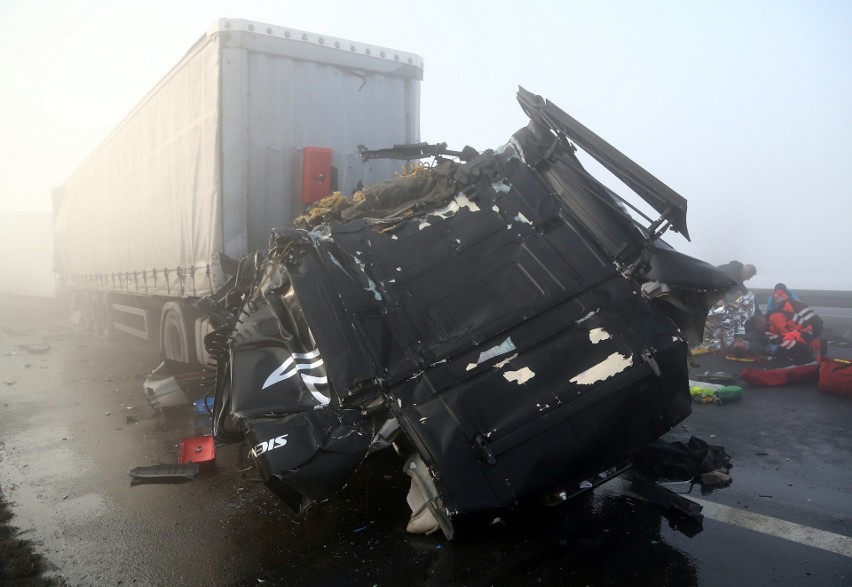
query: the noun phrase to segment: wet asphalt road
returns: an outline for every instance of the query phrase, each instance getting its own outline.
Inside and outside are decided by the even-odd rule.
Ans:
[[[440,535],[414,537],[405,533],[407,478],[396,455],[388,451],[372,456],[338,497],[300,517],[292,514],[258,482],[241,446],[226,447],[218,452],[216,468],[187,483],[131,485],[127,471],[134,466],[176,462],[179,439],[207,432],[204,420],[188,408],[161,414],[146,409],[142,389],[143,376],[158,363],[155,355],[132,341],[107,342],[71,328],[50,311],[50,302],[0,296],[0,487],[15,514],[14,522],[52,565],[50,573],[72,585],[672,585],[852,585],[852,400],[818,393],[814,383],[778,388],[747,388],[742,402],[726,405],[696,405],[691,416],[668,435],[683,441],[694,435],[725,447],[735,460],[732,486],[703,495],[697,487],[690,493],[705,505],[703,531],[690,537],[675,529],[659,508],[624,493],[627,483],[619,479],[595,490],[594,495],[556,507],[529,505],[493,527],[465,529],[450,543]],[[703,355],[695,372],[718,371],[739,372],[745,365]],[[830,354],[852,358],[852,348],[834,348]],[[683,493],[689,486],[671,486]]]

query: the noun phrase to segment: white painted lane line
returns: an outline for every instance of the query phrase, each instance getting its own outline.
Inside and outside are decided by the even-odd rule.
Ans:
[[[689,499],[698,503],[703,507],[702,513],[706,517],[719,521],[824,550],[852,558],[852,538],[821,530],[731,507],[689,496]]]

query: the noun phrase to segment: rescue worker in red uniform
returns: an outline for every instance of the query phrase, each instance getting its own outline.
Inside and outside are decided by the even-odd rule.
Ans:
[[[823,327],[823,321],[814,310],[799,300],[791,298],[787,290],[780,288],[773,292],[773,304],[775,311],[768,315],[770,344],[777,345],[777,356],[789,358],[797,362],[804,362],[813,360],[821,351],[820,335]]]

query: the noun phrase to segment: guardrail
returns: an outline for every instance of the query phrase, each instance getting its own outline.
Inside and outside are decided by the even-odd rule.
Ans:
[[[852,291],[832,290],[802,290],[794,288],[793,291],[800,297],[802,301],[813,307],[848,308],[852,308]],[[749,288],[755,295],[759,304],[763,307],[773,290],[764,288]]]

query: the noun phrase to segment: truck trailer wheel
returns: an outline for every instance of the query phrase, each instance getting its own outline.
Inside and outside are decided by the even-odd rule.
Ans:
[[[175,361],[188,364],[196,362],[194,339],[194,331],[188,309],[183,305],[177,302],[168,302],[163,306],[160,333],[161,350],[164,358]]]

